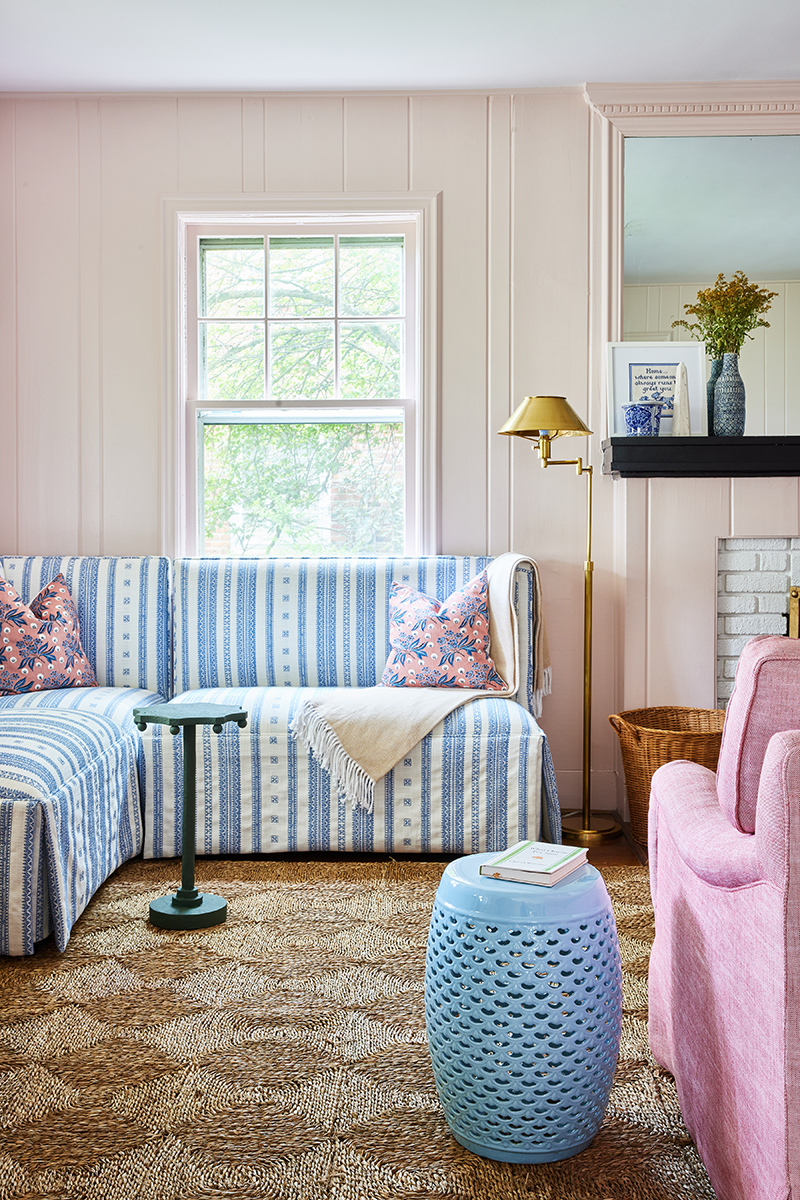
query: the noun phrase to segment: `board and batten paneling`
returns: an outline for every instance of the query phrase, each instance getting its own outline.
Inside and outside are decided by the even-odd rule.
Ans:
[[[550,738],[565,807],[580,798],[585,481],[567,467],[542,470],[528,446],[495,434],[526,393],[565,393],[596,434],[558,443],[558,457],[587,457],[594,467],[594,805],[613,807],[620,780],[607,714],[637,704],[703,702],[704,662],[715,658],[706,594],[718,536],[765,535],[782,522],[794,532],[798,517],[798,481],[684,481],[613,481],[598,475],[603,423],[599,343],[619,335],[614,296],[589,286],[598,245],[615,240],[608,226],[598,240],[594,209],[613,210],[597,182],[597,126],[605,118],[586,104],[580,89],[529,89],[513,93],[321,94],[8,97],[0,100],[0,400],[3,434],[0,479],[0,551],[26,553],[171,553],[175,547],[174,492],[165,486],[177,397],[165,370],[166,275],[163,198],[242,197],[352,195],[387,197],[417,190],[437,194],[439,209],[439,543],[429,549],[457,553],[526,552],[540,563],[554,668],[554,695],[546,702],[543,724]],[[782,335],[800,316],[800,284],[779,284],[772,331],[742,355],[751,433],[800,433],[800,340]],[[667,328],[700,286],[687,284],[657,295],[649,288],[635,299],[641,332]]]
[[[580,480],[552,472],[543,480],[527,447],[513,447],[495,431],[530,388],[566,390],[581,410],[586,388],[586,247],[587,111],[578,88],[520,94],[456,93],[350,95],[118,95],[0,99],[0,242],[4,356],[1,370],[5,468],[0,475],[0,548],[4,552],[115,554],[173,552],[175,530],[165,466],[177,398],[165,370],[165,331],[174,314],[164,311],[163,197],[279,195],[387,195],[417,190],[439,194],[439,544],[428,549],[462,553],[498,553],[510,547],[532,555],[541,565],[558,687],[544,714],[568,802],[580,769],[580,668],[574,649],[580,628],[580,587],[585,494]],[[598,722],[608,706],[602,670]],[[540,189],[542,178],[561,181],[558,189]]]

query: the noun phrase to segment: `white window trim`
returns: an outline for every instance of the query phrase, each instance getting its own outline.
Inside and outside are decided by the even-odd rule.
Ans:
[[[437,554],[440,549],[439,396],[440,291],[439,282],[441,193],[402,193],[360,196],[339,194],[304,196],[275,195],[162,197],[164,285],[163,293],[162,464],[162,553],[175,558],[197,551],[187,538],[196,493],[194,473],[188,462],[185,364],[188,314],[186,310],[187,261],[186,254],[188,227],[203,224],[247,224],[267,218],[295,223],[307,216],[311,225],[328,216],[332,222],[358,221],[368,214],[383,221],[415,219],[416,227],[417,261],[418,395],[413,447],[416,482],[415,526],[407,552],[419,554]]]

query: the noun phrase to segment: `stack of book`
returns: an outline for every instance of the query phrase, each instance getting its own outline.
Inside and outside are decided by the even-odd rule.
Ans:
[[[480,865],[480,874],[492,878],[547,886],[551,886],[575,871],[586,862],[587,848],[569,848],[562,845],[523,840]]]

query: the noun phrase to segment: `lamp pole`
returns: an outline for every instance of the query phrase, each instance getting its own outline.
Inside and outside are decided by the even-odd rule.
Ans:
[[[593,567],[592,554],[592,491],[593,469],[580,458],[560,460],[551,458],[551,442],[554,437],[566,435],[581,436],[591,432],[562,397],[527,397],[499,432],[523,437],[533,441],[543,468],[556,465],[574,465],[578,474],[587,477],[587,531],[586,558],[584,566],[583,696],[582,767],[582,806],[580,811],[562,815],[563,840],[588,844],[617,837],[622,833],[621,826],[611,818],[599,816],[591,812],[591,738],[592,670]]]

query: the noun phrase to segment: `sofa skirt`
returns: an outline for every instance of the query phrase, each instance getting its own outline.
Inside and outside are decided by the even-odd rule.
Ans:
[[[545,735],[531,715],[514,701],[488,696],[464,704],[438,725],[376,785],[374,811],[355,810],[338,798],[327,773],[297,741],[289,727],[301,705],[316,692],[316,688],[207,688],[183,693],[173,703],[205,702],[237,705],[249,713],[247,729],[228,724],[218,736],[207,726],[197,730],[196,853],[203,855],[328,851],[462,854],[501,849],[523,838],[561,838],[555,781]],[[159,724],[142,733],[143,790],[145,797],[145,857],[173,857],[181,854],[182,739]]]

